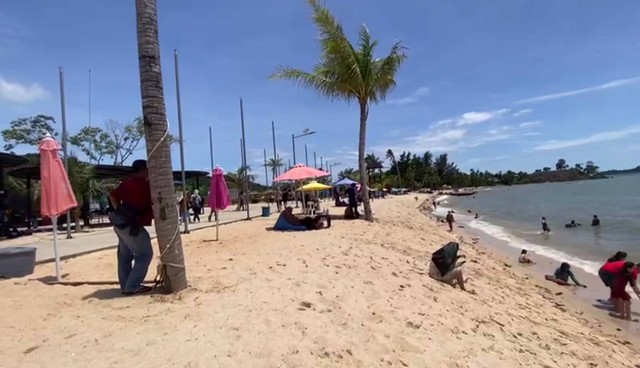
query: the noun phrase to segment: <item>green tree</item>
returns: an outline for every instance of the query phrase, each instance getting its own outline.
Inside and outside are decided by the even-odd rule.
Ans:
[[[279,172],[280,168],[284,166],[283,160],[279,157],[275,158],[271,158],[267,160],[266,166],[271,169],[273,177],[274,178],[276,178],[279,174]]]
[[[556,170],[563,170],[568,168],[569,167],[567,164],[565,159],[561,158],[557,161],[556,166]]]
[[[5,143],[4,148],[5,151],[13,151],[14,148],[20,145],[25,145],[35,147],[37,147],[41,139],[44,137],[45,133],[51,133],[53,137],[57,138],[59,134],[54,127],[55,121],[53,117],[45,115],[30,116],[32,117],[21,118],[11,121],[8,128],[1,131],[2,137]]]
[[[136,0],[136,18],[139,68],[141,91],[144,135],[146,144],[151,192],[152,196],[155,226],[160,253],[162,266],[165,271],[165,289],[170,292],[176,292],[184,289],[188,286],[182,244],[180,235],[172,169],[170,140],[168,139],[168,127],[165,104],[158,32],[157,0]]]
[[[313,11],[313,20],[320,33],[321,58],[312,71],[308,72],[297,69],[281,67],[271,78],[292,80],[307,88],[313,89],[332,100],[357,101],[360,111],[358,158],[362,185],[368,187],[365,157],[367,123],[370,104],[381,102],[396,85],[395,76],[406,58],[405,49],[399,41],[394,44],[388,54],[382,58],[376,57],[375,52],[378,42],[372,38],[366,26],[361,26],[357,45],[352,44],[348,39],[342,27],[326,7],[318,0],[307,0]],[[373,216],[368,191],[364,189],[362,197],[366,220],[373,221]]]
[[[89,159],[91,163],[101,164],[105,157],[111,157],[115,156],[115,144],[109,135],[103,129],[99,127],[85,126],[76,134],[69,137],[69,143],[77,148]]]
[[[392,165],[390,169],[390,170],[394,168],[395,168],[397,176],[397,183],[398,187],[402,187],[402,183],[400,170],[394,153],[391,149],[388,149],[386,153],[386,159],[390,161]]]
[[[120,166],[124,165],[131,157],[136,152],[144,148],[144,125],[142,117],[137,117],[132,121],[124,124],[112,119],[106,121],[103,128],[99,127],[84,127],[76,134],[69,138],[69,143],[78,148],[84,154],[88,157],[91,163],[100,164],[103,160],[108,158],[113,165]],[[179,141],[173,135],[169,134],[166,139],[172,144]]]

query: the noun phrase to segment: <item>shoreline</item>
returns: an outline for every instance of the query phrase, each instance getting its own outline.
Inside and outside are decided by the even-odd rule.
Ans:
[[[553,274],[561,262],[546,255],[537,253],[533,250],[528,249],[528,256],[536,264],[519,264],[518,258],[522,249],[510,245],[507,241],[495,237],[480,229],[469,226],[468,221],[456,222],[454,232],[459,232],[463,238],[479,238],[478,245],[482,244],[491,254],[505,263],[508,267],[524,274],[543,285],[547,284],[552,287],[559,288],[556,295],[563,295],[566,301],[576,305],[580,309],[588,312],[599,321],[612,324],[617,328],[633,334],[640,332],[640,323],[623,321],[613,318],[608,315],[610,311],[606,306],[598,302],[599,299],[608,299],[609,290],[602,282],[598,276],[586,271],[579,267],[573,266],[572,270],[578,281],[587,286],[587,288],[568,286],[561,286],[544,279],[545,275]],[[640,302],[631,290],[632,300],[632,312],[638,319],[640,316]],[[443,217],[433,212],[433,208],[431,204],[432,199],[428,199],[429,212],[423,214],[441,221]]]

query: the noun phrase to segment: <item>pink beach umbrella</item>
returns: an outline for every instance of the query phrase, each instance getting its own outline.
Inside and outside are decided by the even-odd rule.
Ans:
[[[59,153],[61,146],[54,140],[50,134],[47,134],[41,141],[39,145],[40,155],[40,169],[41,201],[40,210],[42,216],[51,218],[53,229],[53,241],[57,282],[61,282],[60,261],[57,243],[57,219],[60,214],[64,213],[70,209],[77,207],[77,202],[61,159]]]
[[[329,176],[330,174],[327,172],[313,168],[308,167],[302,164],[298,164],[283,174],[275,178],[273,182],[293,181],[297,181],[316,178]]]
[[[231,197],[224,176],[224,170],[218,166],[216,166],[212,173],[209,200],[208,198],[210,209],[216,212],[216,240],[219,240],[219,216],[218,214],[219,210],[223,210],[231,204]]]

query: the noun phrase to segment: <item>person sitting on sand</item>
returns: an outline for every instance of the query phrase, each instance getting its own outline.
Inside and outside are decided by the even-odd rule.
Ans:
[[[293,214],[293,207],[286,207],[284,211],[281,212],[274,226],[274,230],[292,230],[296,231],[313,230],[324,228],[321,220],[324,218],[327,222],[327,228],[331,227],[331,220],[329,216],[323,215],[318,215],[314,217],[307,217],[300,219]]]
[[[453,224],[455,221],[453,214],[453,211],[448,211],[448,212],[445,219],[449,227],[449,232],[452,232],[453,230]]]
[[[600,221],[597,215],[593,215],[593,220],[592,218],[591,226],[600,226]]]
[[[610,314],[611,316],[622,319],[629,320],[631,319],[631,296],[626,291],[627,284],[630,284],[635,294],[640,298],[640,290],[637,286],[638,267],[632,262],[624,262],[621,272],[618,273],[611,289],[612,296],[614,307],[614,312]]]
[[[545,275],[546,280],[555,282],[559,285],[566,286],[570,286],[569,281],[568,283],[569,278],[574,282],[576,286],[585,287],[586,289],[586,285],[581,284],[575,277],[572,271],[570,266],[567,262],[563,262],[559,268],[557,268],[553,275]]]
[[[565,228],[575,228],[581,226],[581,224],[575,222],[575,220],[570,220],[572,221],[568,224],[565,224]]]
[[[541,222],[542,227],[542,231],[546,233],[550,233],[551,231],[549,226],[547,222],[545,217],[542,217]]]
[[[521,252],[521,253],[518,260],[520,264],[535,264],[527,255],[527,250],[525,249],[524,248]]]
[[[472,291],[468,291],[465,287],[465,282],[463,274],[462,267],[465,261],[458,261],[466,256],[462,255],[458,255],[459,244],[455,242],[450,242],[432,254],[432,255],[429,265],[428,275],[433,279],[445,283],[454,287],[457,283],[461,290],[475,293]]]

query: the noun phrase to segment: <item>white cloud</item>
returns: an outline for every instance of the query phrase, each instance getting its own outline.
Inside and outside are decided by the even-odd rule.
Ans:
[[[588,93],[603,90],[611,89],[627,85],[636,83],[640,81],[640,77],[634,77],[632,78],[615,80],[596,86],[590,87],[574,90],[538,96],[521,100],[514,102],[515,104],[519,104],[534,103],[557,99],[567,97]]]
[[[401,98],[388,100],[387,103],[393,105],[406,105],[416,103],[420,98],[425,96],[430,93],[430,87],[420,87],[413,92],[409,95]]]
[[[12,103],[21,104],[25,104],[49,97],[49,93],[41,86],[35,83],[28,86],[8,81],[0,77],[0,100]]]
[[[523,109],[515,112],[513,114],[514,117],[518,117],[532,113],[534,111],[531,109]]]
[[[535,147],[534,150],[541,151],[557,150],[561,149],[574,147],[596,143],[618,140],[633,135],[640,133],[640,126],[636,126],[621,130],[597,133],[584,138],[565,140],[551,140]]]
[[[524,128],[526,128],[540,125],[541,123],[542,125],[542,121],[538,120],[534,121],[532,121],[524,122],[519,124],[519,127]]]
[[[504,160],[509,158],[509,156],[503,155],[499,156],[492,157],[474,158],[470,159],[466,162],[469,164],[474,164],[486,162],[499,161]]]
[[[458,117],[454,118],[443,119],[432,123],[430,127],[435,128],[451,125],[462,126],[469,125],[473,125],[483,123],[495,119],[504,115],[510,112],[510,109],[505,108],[500,110],[490,111],[473,111],[464,113]]]

